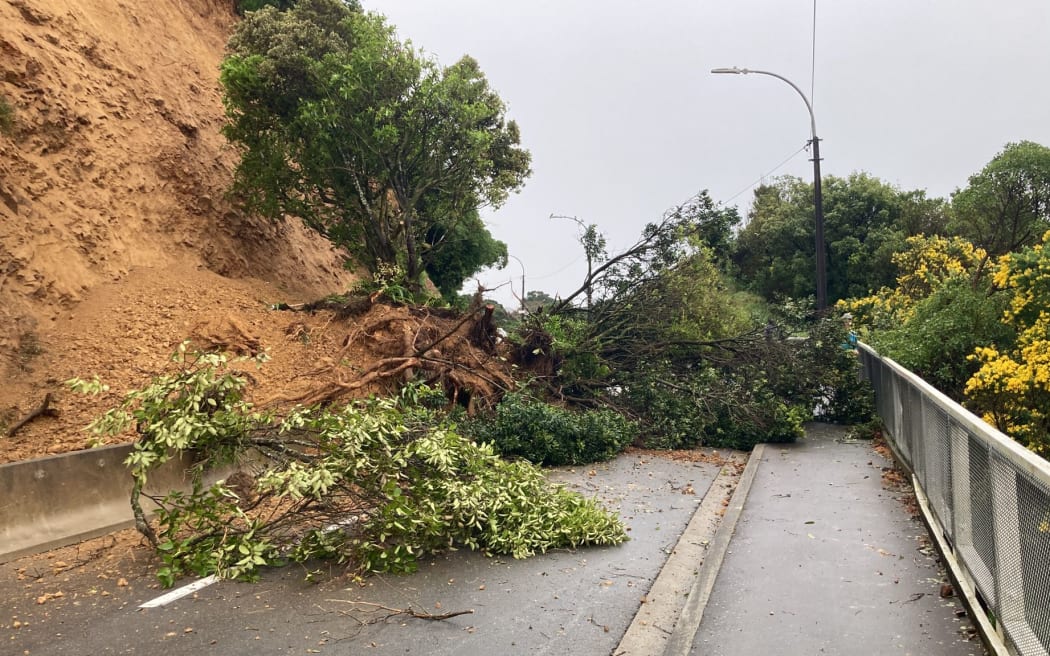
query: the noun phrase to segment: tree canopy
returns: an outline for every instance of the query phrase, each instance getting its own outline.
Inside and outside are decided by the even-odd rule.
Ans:
[[[927,232],[941,232],[945,219],[944,202],[928,199],[922,191],[904,192],[866,173],[855,173],[846,178],[828,176],[823,179],[823,193],[829,301],[864,295],[883,286],[892,284],[898,272],[891,256],[904,248],[906,237]],[[738,236],[733,257],[740,278],[749,288],[768,299],[783,297],[803,298],[814,294],[815,280],[813,197],[812,184],[787,175],[757,189],[748,222]]]
[[[402,265],[410,284],[418,284],[427,270],[444,291],[457,288],[465,277],[505,257],[505,246],[491,238],[477,214],[480,207],[501,205],[529,176],[530,153],[521,147],[518,126],[505,118],[505,104],[490,87],[477,62],[469,57],[443,68],[397,36],[382,16],[361,12],[359,5],[338,0],[301,0],[285,12],[270,6],[248,15],[231,38],[221,73],[228,118],[225,134],[242,152],[235,185],[249,207],[272,217],[291,213],[347,248],[371,271],[382,263]]]
[[[970,177],[967,187],[956,192],[951,199],[954,217],[951,227],[953,233],[965,237],[994,257],[1036,244],[1046,230],[1050,229],[1050,148],[1028,141],[1008,144],[978,173]]]

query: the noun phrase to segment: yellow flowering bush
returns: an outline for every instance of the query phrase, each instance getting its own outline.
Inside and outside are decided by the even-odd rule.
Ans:
[[[964,239],[957,237],[930,236],[918,235],[906,239],[907,249],[895,254],[892,259],[899,271],[895,288],[884,287],[865,298],[842,300],[837,303],[838,310],[852,313],[855,323],[874,329],[886,329],[899,326],[911,318],[915,305],[943,286],[947,281],[963,277],[974,279],[981,276],[988,260],[987,253]]]
[[[1040,455],[1050,456],[1050,247],[1050,232],[1046,232],[1040,244],[1016,253],[1007,254],[1000,259],[994,278],[996,284],[1009,290],[1011,295],[1009,304],[1002,317],[1002,322],[1015,328],[1017,332],[1016,345],[1000,350],[994,346],[978,348],[970,358],[980,363],[980,368],[966,384],[965,393],[969,405],[987,421]]]

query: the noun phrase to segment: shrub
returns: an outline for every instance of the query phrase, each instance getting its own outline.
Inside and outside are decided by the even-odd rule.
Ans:
[[[1050,457],[1050,314],[1047,310],[1050,305],[1050,230],[1044,234],[1042,243],[1002,257],[994,276],[994,283],[1009,295],[1007,307],[1001,316],[1002,324],[1016,335],[1016,342],[985,345],[976,349],[970,360],[980,367],[964,387],[968,406],[982,415],[984,419],[1028,448],[1044,457]]]
[[[537,464],[554,465],[582,464],[610,459],[616,455],[637,436],[637,425],[615,411],[606,409],[598,410],[572,411],[534,399],[521,392],[506,394],[491,416],[473,420],[465,429],[479,442],[491,444],[497,451],[505,456],[520,457]]]
[[[999,320],[1008,306],[1009,295],[1000,291],[991,291],[985,283],[976,286],[967,277],[956,277],[948,280],[924,299],[917,301],[902,326],[872,334],[872,344],[882,354],[893,359],[956,400],[961,400],[966,383],[981,366],[970,357],[977,347],[992,344],[1003,346],[1013,344],[1016,338],[1013,329]]]

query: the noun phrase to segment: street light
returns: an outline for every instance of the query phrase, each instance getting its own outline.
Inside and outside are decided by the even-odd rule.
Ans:
[[[803,100],[810,115],[811,121],[811,139],[814,168],[815,239],[816,261],[816,287],[817,307],[818,311],[824,311],[827,306],[826,262],[824,238],[824,222],[822,200],[819,145],[814,114],[811,103],[800,88],[788,79],[778,74],[765,71],[734,67],[729,68],[715,68],[710,71],[714,74],[757,74],[770,76],[778,79],[790,85],[799,95]]]
[[[520,301],[522,310],[526,310],[525,295],[526,295],[525,278],[526,273],[524,265],[522,261],[517,257],[508,253],[508,257],[513,259],[518,262],[522,270],[521,291],[521,296]]]

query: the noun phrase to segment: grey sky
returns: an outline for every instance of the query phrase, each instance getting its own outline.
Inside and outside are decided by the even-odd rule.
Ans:
[[[524,145],[532,151],[534,172],[522,192],[497,211],[485,214],[491,230],[525,264],[527,288],[565,294],[578,287],[585,269],[574,223],[547,218],[552,212],[599,224],[613,252],[634,242],[643,225],[704,188],[718,201],[736,204],[745,213],[754,183],[767,174],[813,177],[806,151],[772,170],[809,140],[809,118],[803,102],[789,86],[769,76],[710,75],[711,67],[736,66],[777,72],[811,93],[812,0],[656,0],[642,1],[363,0],[366,9],[387,15],[400,34],[448,65],[466,53],[475,57],[521,127]],[[814,106],[825,176],[865,171],[904,189],[924,189],[932,196],[945,197],[981,168],[1008,142],[1026,139],[1050,146],[1050,2],[1043,0],[817,0]],[[512,279],[519,291],[521,268],[513,259],[506,269],[479,277],[489,288]],[[495,295],[507,304],[515,303],[505,288]]]

